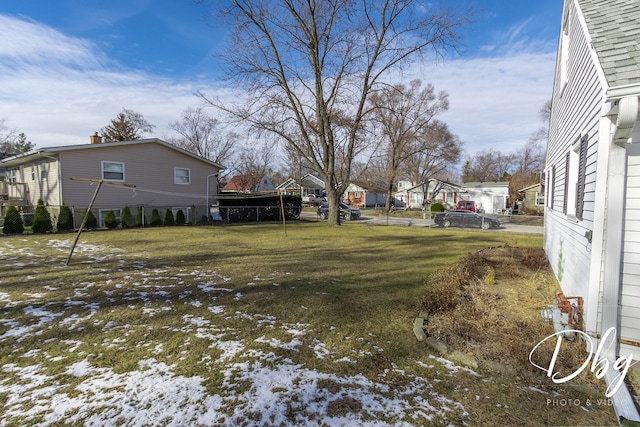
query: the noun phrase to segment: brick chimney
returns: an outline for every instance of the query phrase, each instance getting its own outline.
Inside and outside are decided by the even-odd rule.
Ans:
[[[102,137],[98,135],[98,132],[95,132],[93,136],[92,134],[90,137],[90,143],[93,144],[98,144],[102,143]]]

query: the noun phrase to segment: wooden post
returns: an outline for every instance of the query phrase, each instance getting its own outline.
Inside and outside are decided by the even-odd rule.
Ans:
[[[68,257],[64,266],[68,266],[70,262],[73,253],[79,239],[81,233],[86,223],[87,219],[89,215],[88,214],[91,209],[99,191],[103,182],[102,180],[99,180],[96,190],[94,193],[92,198],[87,209],[87,213],[82,220],[80,227],[70,250]]]
[[[284,227],[285,237],[287,237],[286,223],[285,212],[283,202],[283,196],[281,192],[280,194],[280,199],[281,209],[282,219]]]
[[[92,207],[94,203],[102,184],[106,183],[110,185],[116,185],[128,187],[135,188],[135,185],[118,182],[106,181],[100,179],[80,178],[73,178],[72,176],[71,180],[84,181],[98,183],[97,187],[87,209],[87,215],[85,215],[82,221],[77,234],[70,250],[70,252],[66,261],[65,266],[69,265],[72,255],[79,239],[81,233],[86,223],[88,216],[88,214]]]

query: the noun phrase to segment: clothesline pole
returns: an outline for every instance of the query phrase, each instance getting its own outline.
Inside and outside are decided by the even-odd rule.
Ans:
[[[92,182],[98,184],[87,209],[87,215],[84,215],[84,217],[79,228],[65,264],[65,266],[68,266],[78,241],[81,233],[86,223],[88,217],[88,213],[91,209],[94,203],[100,189],[103,183],[111,185],[116,185],[135,188],[135,185],[131,184],[110,181],[106,181],[98,179],[84,178],[73,178],[72,176],[71,180]]]

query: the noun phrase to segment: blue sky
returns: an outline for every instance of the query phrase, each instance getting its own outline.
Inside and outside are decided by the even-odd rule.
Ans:
[[[232,95],[220,79],[221,71],[212,55],[224,47],[224,29],[203,5],[194,5],[192,0],[117,0],[103,1],[81,0],[1,0],[0,5],[0,118],[6,119],[6,125],[24,132],[37,147],[87,143],[89,135],[103,127],[125,107],[138,112],[157,127],[154,136],[164,138],[172,135],[169,123],[177,120],[185,107],[199,105],[196,91]],[[551,95],[556,51],[563,0],[442,0],[442,4],[462,8],[473,4],[479,11],[471,28],[465,32],[463,54],[439,63],[412,67],[394,80],[419,78],[450,94],[450,110],[442,117],[461,138],[469,153],[492,147],[506,152],[524,143],[540,124],[536,112]]]

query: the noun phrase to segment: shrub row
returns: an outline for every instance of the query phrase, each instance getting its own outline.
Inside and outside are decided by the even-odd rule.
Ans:
[[[51,217],[42,200],[39,200],[35,210],[32,228],[33,233],[42,234],[54,231],[54,229]],[[3,230],[3,234],[23,234],[25,228],[23,220],[16,206],[9,206],[5,215]],[[152,214],[150,226],[156,226],[165,225],[169,226],[174,225],[183,225],[187,222],[183,211],[179,210],[174,218],[173,212],[168,208],[162,220],[159,213],[154,207]],[[69,231],[74,229],[73,215],[70,207],[63,204],[60,209],[56,225],[57,232]],[[142,218],[143,210],[139,207],[137,221],[133,216],[128,206],[124,206],[121,213],[120,224],[123,228],[132,228],[142,224]],[[98,222],[92,211],[85,209],[83,213],[82,219],[85,220],[84,228],[89,229],[94,229],[98,227]],[[109,210],[104,217],[104,226],[111,229],[117,228],[119,225],[113,210]]]

